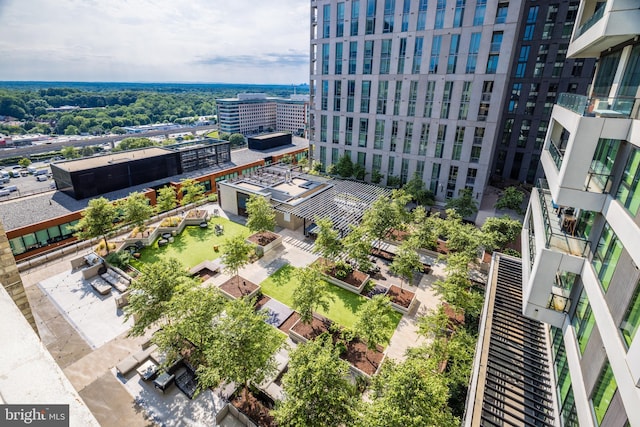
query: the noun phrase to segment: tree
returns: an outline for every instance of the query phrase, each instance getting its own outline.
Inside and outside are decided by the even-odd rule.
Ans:
[[[302,323],[310,324],[313,318],[313,312],[319,307],[328,312],[330,299],[328,295],[328,287],[318,270],[312,267],[306,267],[297,270],[296,274],[298,283],[293,293],[292,307],[300,314]]]
[[[339,159],[335,166],[335,171],[342,177],[347,178],[353,176],[353,163],[351,159],[347,154],[343,154]]]
[[[516,187],[510,186],[505,189],[501,196],[496,203],[495,206],[496,209],[510,209],[515,210],[518,214],[522,214],[522,203],[523,203],[525,194]]]
[[[182,195],[181,202],[181,206],[185,206],[192,203],[196,202],[202,199],[204,195],[205,190],[203,184],[194,179],[189,178],[181,181],[181,186],[180,186]]]
[[[387,196],[381,196],[375,200],[371,206],[365,212],[361,223],[365,229],[377,242],[378,247],[393,228],[401,228],[407,214],[405,207],[407,200],[407,196],[405,192],[394,192],[392,195],[392,201],[390,204]]]
[[[459,420],[451,414],[450,410],[447,406],[449,392],[446,379],[443,375],[438,373],[436,363],[429,358],[419,357],[412,357],[400,363],[387,359],[383,365],[379,374],[373,377],[371,397],[372,403],[364,407],[363,415],[358,426],[419,427],[451,427],[460,425]]]
[[[372,267],[372,263],[369,258],[370,256],[372,244],[372,239],[366,229],[362,226],[353,227],[352,225],[351,232],[343,239],[343,247],[350,259],[354,261],[357,265],[359,270],[366,272],[370,271]]]
[[[460,215],[454,209],[448,209],[446,212],[447,218],[441,222],[441,231],[447,240],[447,247],[450,252],[465,252],[470,259],[474,259],[476,256],[482,241],[481,232],[474,225],[463,223]]]
[[[483,238],[486,246],[492,250],[504,250],[507,244],[514,241],[520,234],[522,229],[522,224],[518,221],[510,218],[506,215],[500,218],[491,217],[486,220],[481,229],[483,234]]]
[[[62,148],[61,152],[62,156],[66,159],[75,159],[80,157],[80,155],[79,150],[72,146],[67,146]]]
[[[469,264],[471,261],[470,254],[463,252],[451,253],[447,256],[447,264],[445,268],[447,275],[444,280],[439,280],[434,283],[434,288],[444,301],[455,308],[463,311],[468,317],[476,317],[480,313],[483,302],[483,298],[481,294],[474,289],[469,277]]]
[[[413,230],[412,236],[416,238],[418,247],[434,250],[437,246],[437,240],[442,229],[442,220],[437,212],[427,216],[426,209],[422,206],[418,206],[413,212],[412,224]]]
[[[388,340],[388,332],[392,322],[393,309],[389,298],[379,294],[374,296],[363,304],[358,311],[354,328],[357,335],[366,342],[367,346],[371,350],[375,350],[378,345]]]
[[[140,192],[133,192],[126,198],[120,201],[119,206],[122,208],[124,215],[123,221],[130,223],[137,227],[140,232],[144,231],[144,222],[153,216],[154,211],[153,206],[151,206],[148,199]]]
[[[234,146],[242,145],[246,142],[243,135],[238,133],[230,134],[229,141],[233,147]]]
[[[175,258],[168,259],[142,265],[141,273],[137,279],[130,284],[131,291],[128,298],[129,304],[125,308],[125,319],[133,317],[135,322],[129,334],[133,336],[143,335],[148,327],[166,314],[168,304],[177,289],[182,286],[188,288],[195,285],[193,279],[188,276],[183,265]]]
[[[174,293],[164,308],[164,316],[167,321],[159,331],[154,334],[153,340],[166,355],[168,360],[175,360],[180,357],[183,350],[189,349],[191,362],[196,365],[204,362],[204,353],[213,341],[213,330],[211,326],[213,321],[224,309],[226,301],[217,288],[213,287],[192,286]]]
[[[418,245],[415,238],[410,238],[402,242],[402,243],[398,248],[398,250],[389,268],[391,272],[400,276],[401,278],[401,288],[402,290],[404,280],[410,281],[414,272],[422,270],[423,265],[417,252]]]
[[[285,339],[281,333],[265,322],[266,313],[254,311],[254,301],[246,301],[242,299],[236,299],[227,304],[224,312],[212,322],[212,339],[211,344],[206,350],[204,356],[205,363],[197,369],[199,380],[202,384],[202,388],[215,387],[221,382],[228,384],[233,383],[243,386],[243,395],[246,402],[250,382],[257,384],[276,372],[275,353],[279,350]]]
[[[80,155],[83,157],[88,157],[93,155],[96,153],[96,149],[94,147],[90,146],[85,146],[80,149]]]
[[[275,409],[271,412],[280,426],[301,426],[315,427],[352,425],[356,415],[355,410],[358,400],[353,386],[349,380],[349,364],[340,358],[332,344],[329,340],[317,339],[299,345],[290,355],[288,370],[283,379],[284,399],[278,402]]]
[[[357,180],[364,181],[365,178],[367,174],[366,170],[364,166],[358,163],[355,163],[353,167],[353,175]]]
[[[177,200],[176,191],[173,186],[168,185],[163,187],[158,190],[158,194],[156,206],[159,212],[164,212],[173,209],[177,206]]]
[[[24,157],[18,161],[18,165],[22,167],[23,168],[25,168],[31,165],[32,161],[28,158]]]
[[[371,182],[374,184],[379,184],[382,180],[384,177],[384,175],[377,169],[373,169],[371,173]]]
[[[446,209],[454,209],[462,218],[466,218],[471,216],[475,214],[478,210],[477,203],[473,198],[473,194],[471,189],[467,188],[460,190],[459,198],[453,198],[448,200],[446,204]]]
[[[249,262],[249,255],[253,247],[250,243],[246,242],[244,238],[240,235],[237,235],[226,240],[222,248],[224,253],[222,257],[225,266],[225,270],[234,277],[238,276],[238,271]]]
[[[403,187],[407,194],[411,196],[412,200],[416,202],[419,205],[426,205],[431,206],[435,203],[435,199],[433,193],[429,190],[427,190],[425,184],[422,179],[420,175],[416,172],[413,176]]]
[[[257,195],[251,195],[246,203],[246,210],[248,217],[246,225],[252,232],[274,231],[276,225],[275,218],[275,212],[269,201],[264,197]]]
[[[335,262],[342,251],[343,247],[339,232],[333,228],[333,222],[328,218],[316,218],[315,222],[318,229],[317,236],[315,240],[313,251],[334,262]]]
[[[143,148],[160,145],[148,138],[142,137],[130,137],[122,140],[114,147],[112,151],[120,151],[136,149]]]
[[[77,237],[81,239],[89,239],[98,237],[102,237],[104,241],[107,255],[109,254],[109,246],[107,240],[107,235],[113,228],[117,213],[116,207],[110,201],[103,197],[89,200],[87,208],[82,213],[82,217],[78,223],[74,228]]]
[[[80,133],[79,129],[74,125],[70,125],[66,127],[64,131],[64,135],[71,136],[75,135],[79,135]]]
[[[298,160],[297,164],[303,171],[306,170],[309,165],[309,161],[307,157],[303,157],[299,160]]]

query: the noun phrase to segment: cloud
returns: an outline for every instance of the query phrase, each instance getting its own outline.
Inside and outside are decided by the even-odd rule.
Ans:
[[[189,81],[248,82],[269,83],[261,79],[303,82],[308,81],[309,3],[298,0],[272,0],[265,2],[250,0],[55,0],[0,0],[0,72],[0,80],[50,80],[55,79],[76,80]],[[278,67],[277,71],[266,74],[266,67]]]

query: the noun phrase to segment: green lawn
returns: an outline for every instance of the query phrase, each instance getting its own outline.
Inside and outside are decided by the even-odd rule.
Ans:
[[[131,259],[131,264],[138,269],[144,264],[151,263],[172,257],[180,260],[185,267],[190,268],[205,260],[214,260],[222,255],[222,246],[227,238],[240,234],[246,237],[250,235],[248,228],[236,223],[221,217],[214,217],[209,220],[209,227],[204,229],[198,226],[186,226],[181,234],[176,236],[174,242],[162,247],[158,247],[157,240],[152,245],[141,250],[139,259]],[[215,235],[214,224],[222,224],[224,228],[224,234],[220,236]],[[219,245],[219,252],[213,250],[214,245]]]
[[[321,309],[317,311],[324,316],[345,327],[352,328],[355,323],[357,318],[356,314],[360,306],[366,302],[366,298],[329,283],[328,285],[329,295],[333,296],[333,300],[330,304],[328,312]],[[263,294],[267,295],[291,307],[293,303],[293,291],[297,285],[297,281],[294,276],[296,268],[286,264],[261,283],[262,290]],[[402,316],[400,313],[393,311],[392,324],[387,334],[388,339],[390,339]]]

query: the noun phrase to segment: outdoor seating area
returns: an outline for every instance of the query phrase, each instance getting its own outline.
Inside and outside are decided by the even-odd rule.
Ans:
[[[224,229],[223,225],[219,224],[216,224],[215,227],[215,234],[219,236],[224,234]]]

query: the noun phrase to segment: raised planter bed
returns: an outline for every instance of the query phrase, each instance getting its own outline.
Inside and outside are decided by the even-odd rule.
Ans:
[[[264,231],[262,232],[254,233],[245,240],[250,243],[256,246],[257,249],[261,254],[263,256],[270,252],[282,244],[282,236],[276,233],[269,231]]]
[[[370,350],[365,343],[356,338],[346,343],[342,341],[344,345],[340,357],[350,363],[350,368],[351,372],[357,375],[370,376],[376,373],[382,363],[384,356],[383,349],[379,346],[374,350]],[[315,314],[310,324],[304,324],[299,320],[289,331],[289,335],[292,340],[297,343],[304,342],[315,339],[325,332],[332,334],[334,342],[339,342],[339,333],[330,331],[331,321],[319,315]]]
[[[381,294],[384,295],[388,292],[388,288],[379,284],[375,284],[375,286],[368,288],[363,289],[362,295],[368,298],[372,298],[373,296]]]
[[[188,211],[184,218],[184,222],[188,225],[192,225],[199,226],[202,222],[206,222],[208,219],[208,211],[196,209],[191,209],[193,210]]]
[[[370,253],[374,256],[383,259],[387,261],[393,261],[395,254],[391,252],[380,249],[374,248],[372,248]]]
[[[370,279],[369,275],[358,270],[354,269],[345,277],[341,279],[336,276],[336,269],[334,265],[331,261],[324,258],[320,258],[313,263],[319,265],[321,273],[322,273],[326,280],[333,284],[351,292],[358,294],[360,294]]]
[[[391,304],[394,309],[399,312],[403,314],[408,314],[412,309],[416,301],[415,293],[407,290],[402,289],[396,285],[392,285],[388,290],[387,295],[391,300]]]
[[[219,286],[220,291],[222,292],[224,296],[231,300],[245,297],[250,299],[258,295],[260,292],[261,287],[240,276],[235,276]]]

